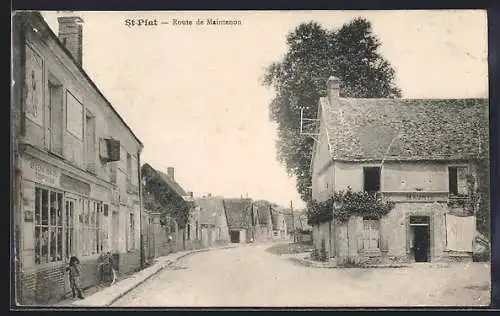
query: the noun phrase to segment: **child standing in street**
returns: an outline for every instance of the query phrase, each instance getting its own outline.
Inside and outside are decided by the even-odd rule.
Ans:
[[[78,258],[76,256],[72,256],[70,259],[69,265],[66,269],[66,271],[69,271],[69,277],[72,293],[74,299],[77,293],[78,297],[78,298],[83,299],[81,287],[80,282],[80,276],[81,272],[80,265]]]

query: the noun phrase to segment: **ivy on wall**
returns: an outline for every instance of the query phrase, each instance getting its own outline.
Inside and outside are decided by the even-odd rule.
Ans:
[[[180,228],[184,228],[188,220],[190,210],[192,205],[184,200],[184,199],[173,191],[169,186],[152,167],[146,164],[141,167],[142,178],[144,182],[144,191],[143,196],[145,208],[160,213],[160,221],[162,225],[165,225],[168,217],[174,218],[177,222]]]
[[[395,203],[385,199],[381,193],[377,192],[372,193],[363,191],[355,192],[350,187],[345,191],[340,191],[334,192],[333,196],[326,200],[321,202],[314,201],[310,202],[307,210],[308,222],[311,225],[317,224],[335,219],[341,222],[346,222],[352,216],[369,217],[378,219],[388,214],[394,207]]]

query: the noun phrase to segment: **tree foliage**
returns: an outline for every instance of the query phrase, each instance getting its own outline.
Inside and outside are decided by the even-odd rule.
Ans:
[[[400,97],[400,91],[394,84],[394,72],[389,63],[377,52],[381,42],[372,32],[371,23],[363,18],[357,18],[342,26],[339,30],[326,30],[316,22],[302,23],[286,36],[288,50],[282,61],[276,62],[269,65],[263,78],[263,84],[274,89],[276,94],[269,106],[270,119],[278,124],[278,140],[276,144],[278,160],[286,167],[289,174],[296,177],[298,191],[305,202],[310,200],[311,177],[309,170],[312,155],[313,139],[300,136],[300,108],[304,107],[304,118],[316,118],[318,98],[325,94],[326,82],[329,76],[334,75],[341,80],[340,90],[341,96],[366,98],[383,97]]]
[[[491,236],[491,219],[490,196],[490,171],[489,164],[487,160],[482,160],[478,162],[478,169],[477,179],[470,179],[473,181],[477,181],[476,189],[468,194],[474,197],[473,201],[474,209],[476,216],[476,222],[477,230],[484,235],[489,239]]]

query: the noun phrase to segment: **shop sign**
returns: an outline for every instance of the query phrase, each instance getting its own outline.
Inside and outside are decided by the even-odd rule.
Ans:
[[[62,174],[60,182],[61,182],[61,187],[69,191],[71,191],[79,193],[85,195],[90,195],[91,189],[90,184],[82,181],[71,176],[64,174]]]
[[[59,186],[60,182],[60,172],[59,168],[35,158],[29,157],[24,157],[23,160],[23,177],[32,181],[43,184],[51,186]]]
[[[94,199],[102,201],[108,201],[109,199],[109,190],[106,189],[98,185],[92,185],[91,188],[91,197]]]

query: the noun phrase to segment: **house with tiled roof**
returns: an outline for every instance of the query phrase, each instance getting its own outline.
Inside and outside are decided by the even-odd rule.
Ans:
[[[255,241],[266,241],[272,239],[273,234],[273,230],[271,212],[271,203],[267,201],[263,200],[258,200],[253,203],[253,207],[256,214],[258,218],[258,225],[255,230]]]
[[[195,205],[195,200],[192,192],[186,192],[176,180],[174,167],[168,167],[166,173],[154,168],[150,165],[146,163],[141,168],[141,175],[144,186],[145,208],[160,213],[162,224],[165,225],[173,220],[178,227],[180,235],[179,237],[182,249],[191,249],[200,247],[201,243],[200,224],[199,218],[201,214]]]
[[[215,244],[222,244],[230,242],[227,220],[223,203],[223,198],[215,196],[208,195],[196,199],[196,204],[200,212],[200,222],[202,246],[209,247]]]
[[[378,192],[385,198],[395,203],[394,207],[387,215],[377,218],[350,217],[346,224],[334,219],[313,222],[313,240],[317,249],[324,245],[329,256],[341,260],[403,261],[407,262],[434,261],[457,259],[470,260],[475,231],[475,214],[464,207],[463,201],[471,196],[469,189],[488,184],[489,130],[488,99],[361,99],[340,97],[339,80],[331,76],[327,84],[327,96],[319,99],[317,132],[310,169],[312,176],[312,199],[319,202],[328,200],[335,192],[344,191],[349,188],[353,191]]]
[[[254,227],[258,221],[258,219],[254,212],[252,205],[252,200],[247,198],[226,198],[222,200],[225,210],[231,243],[244,243],[251,242],[254,237]]]

